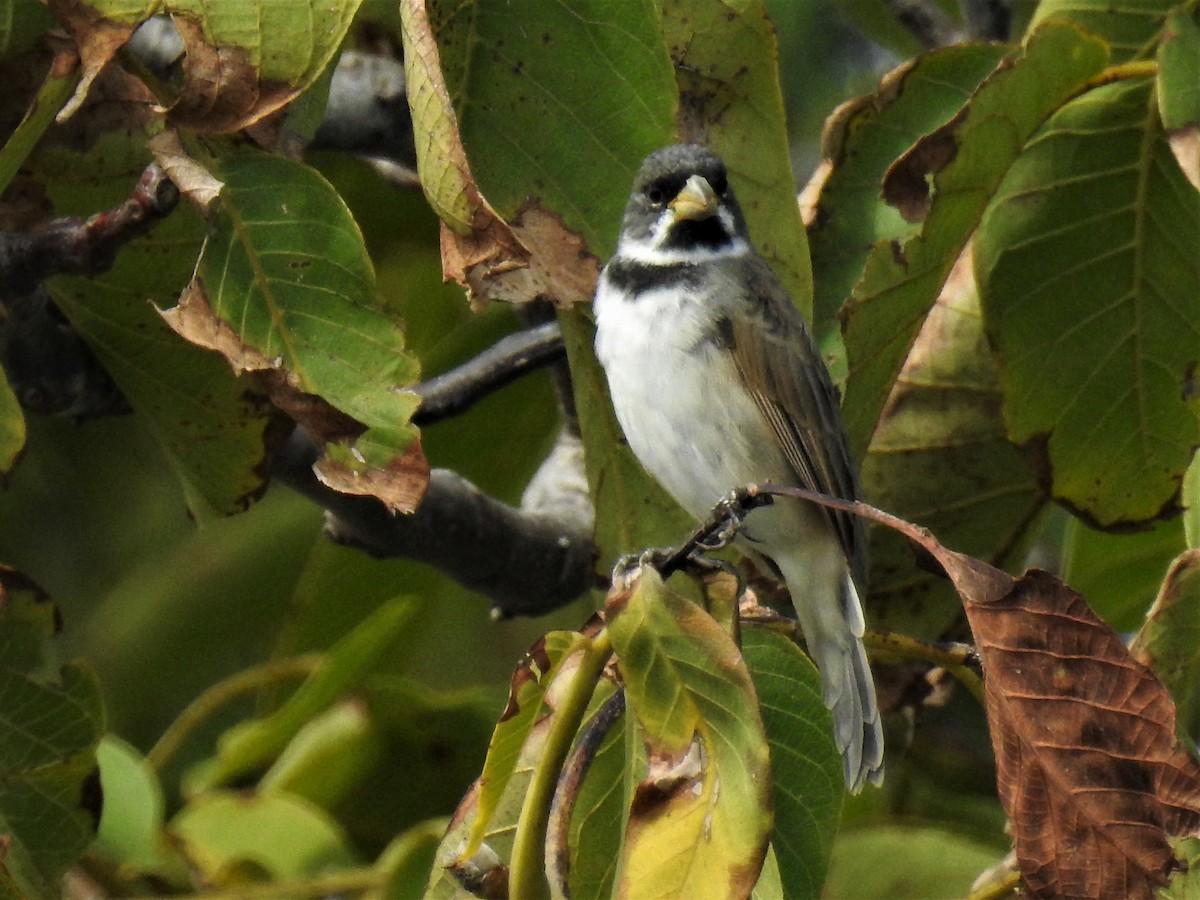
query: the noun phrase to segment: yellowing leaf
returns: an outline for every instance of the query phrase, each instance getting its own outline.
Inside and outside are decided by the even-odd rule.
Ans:
[[[716,622],[697,606],[664,586],[656,571],[643,568],[635,581],[610,593],[606,614],[630,709],[637,718],[649,758],[649,770],[635,792],[626,837],[618,888],[626,896],[689,897],[712,896],[749,896],[763,864],[772,821],[770,801],[771,778],[767,741],[754,687],[738,648]]]

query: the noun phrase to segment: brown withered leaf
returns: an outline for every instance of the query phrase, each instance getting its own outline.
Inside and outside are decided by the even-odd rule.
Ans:
[[[361,471],[340,461],[329,450],[314,466],[314,472],[319,480],[328,487],[342,493],[377,497],[392,511],[411,511],[417,508],[429,483],[430,468],[418,437],[405,450],[381,467],[371,467]]]
[[[418,174],[427,197],[441,220],[441,248],[444,278],[465,287],[473,304],[495,299],[517,303],[538,298],[547,299],[562,307],[590,301],[599,271],[599,261],[587,252],[580,236],[566,227],[560,218],[534,202],[523,208],[512,223],[508,223],[491,207],[474,179],[459,132],[457,119],[442,73],[438,48],[423,3],[407,0],[401,6],[408,97],[417,136]]]
[[[77,45],[82,64],[81,77],[73,96],[58,114],[58,121],[63,122],[76,112],[86,99],[93,82],[117,52],[129,39],[143,17],[140,12],[123,19],[110,16],[81,0],[47,0],[47,4],[55,18],[63,25]]]
[[[931,202],[930,189],[930,178],[951,163],[957,154],[958,146],[956,132],[967,116],[965,106],[954,118],[931,133],[923,137],[891,165],[885,174],[882,186],[882,196],[885,202],[897,209],[906,221],[914,223],[923,221],[928,213]]]
[[[183,43],[185,54],[183,61],[184,87],[170,109],[169,118],[173,124],[210,133],[229,133],[249,126],[282,107],[298,93],[297,85],[262,78],[260,68],[246,48],[231,45],[214,46],[206,36],[203,23],[193,16],[173,11],[172,18]]]
[[[499,257],[468,267],[461,274],[473,302],[492,300],[519,303],[535,299],[546,299],[562,309],[591,301],[599,271],[599,259],[586,251],[582,238],[566,227],[558,216],[535,203],[529,203],[509,227],[528,256],[519,265]]]
[[[183,195],[196,205],[202,214],[206,213],[224,185],[206,168],[191,156],[183,146],[176,131],[167,129],[151,137],[147,142],[148,147],[154,155],[155,161],[160,165]]]
[[[1028,892],[1039,897],[1120,898],[1149,897],[1166,882],[1174,860],[1169,838],[1194,833],[1200,826],[1200,765],[1176,740],[1174,702],[1154,673],[1132,656],[1119,636],[1097,616],[1080,594],[1051,574],[1034,569],[1016,578],[979,560],[943,547],[929,531],[862,504],[832,504],[806,492],[779,488],[778,492],[856,511],[905,534],[940,563],[961,597],[983,667],[988,720],[997,764],[998,793],[1011,825],[1018,864]]]
[[[442,73],[439,51],[423,1],[405,0],[400,5],[407,94],[414,124],[418,174],[424,191],[441,222],[441,246],[444,278],[468,287],[467,272],[472,269],[507,271],[525,266],[530,254],[506,222],[490,206],[473,178],[459,132],[456,114]]]

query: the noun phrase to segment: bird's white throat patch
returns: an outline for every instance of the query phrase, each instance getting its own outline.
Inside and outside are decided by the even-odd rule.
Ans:
[[[669,210],[665,211],[654,224],[649,234],[639,238],[621,237],[616,254],[635,262],[664,265],[702,263],[724,258],[744,256],[751,252],[751,247],[745,238],[737,234],[736,223],[729,209],[721,208],[716,215],[729,238],[729,243],[721,247],[697,246],[685,248],[667,248],[663,246],[668,239],[670,228],[676,224],[674,214]]]

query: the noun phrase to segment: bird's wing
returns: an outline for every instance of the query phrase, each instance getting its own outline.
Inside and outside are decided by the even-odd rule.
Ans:
[[[760,258],[742,259],[743,266],[750,262],[750,277],[735,279],[747,295],[736,305],[739,314],[730,316],[725,331],[733,361],[794,469],[798,486],[850,500],[858,498],[858,484],[840,414],[839,399],[810,331],[777,277]],[[866,550],[865,529],[862,518],[826,508],[858,583],[865,586]]]

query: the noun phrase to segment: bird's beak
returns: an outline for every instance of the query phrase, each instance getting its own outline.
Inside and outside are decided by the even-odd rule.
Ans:
[[[719,202],[718,198],[707,180],[699,175],[691,175],[684,186],[668,205],[677,220],[705,220],[716,214]]]

